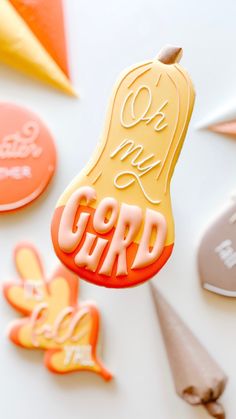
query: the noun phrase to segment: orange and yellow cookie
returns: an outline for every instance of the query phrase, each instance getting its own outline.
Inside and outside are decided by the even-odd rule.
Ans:
[[[55,251],[64,264],[83,278],[98,285],[116,288],[134,286],[150,278],[159,271],[171,255],[174,242],[174,224],[172,215],[170,193],[170,181],[185,138],[194,103],[194,91],[192,83],[187,73],[178,63],[183,51],[175,47],[166,47],[161,51],[156,59],[137,65],[125,72],[116,85],[109,107],[102,141],[90,163],[67,188],[58,201],[52,223],[52,237]]]
[[[30,244],[19,244],[15,251],[15,262],[20,278],[20,283],[9,283],[4,285],[4,294],[8,302],[18,311],[23,313],[25,317],[14,321],[9,328],[9,337],[12,342],[21,347],[29,349],[40,349],[45,351],[44,363],[51,372],[62,374],[78,371],[90,371],[99,374],[106,380],[110,380],[113,376],[104,367],[98,357],[96,352],[98,339],[100,318],[98,309],[94,303],[90,302],[78,303],[78,278],[63,266],[59,267],[50,280],[46,279],[37,250]]]

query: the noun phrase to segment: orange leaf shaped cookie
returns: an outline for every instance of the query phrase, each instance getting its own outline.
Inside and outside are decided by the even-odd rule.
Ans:
[[[97,307],[91,302],[77,303],[78,289],[78,278],[64,267],[60,266],[50,280],[45,279],[42,265],[37,250],[30,244],[19,244],[15,251],[15,263],[21,280],[20,284],[9,283],[4,285],[4,294],[9,303],[17,310],[26,315],[22,319],[18,319],[11,324],[9,330],[9,337],[12,342],[21,347],[31,349],[41,349],[45,351],[45,366],[53,372],[62,374],[77,371],[90,371],[101,375],[106,381],[113,377],[103,366],[96,354],[96,350],[99,328],[99,313]]]
[[[60,198],[55,211],[52,226],[52,237],[55,251],[64,264],[83,278],[98,285],[115,288],[135,286],[150,278],[160,270],[171,255],[174,243],[174,225],[171,207],[170,188],[171,177],[185,138],[194,103],[194,91],[192,83],[187,73],[178,63],[182,50],[176,47],[167,47],[162,50],[156,59],[135,66],[126,72],[116,85],[110,104],[102,141],[90,163],[69,186]]]

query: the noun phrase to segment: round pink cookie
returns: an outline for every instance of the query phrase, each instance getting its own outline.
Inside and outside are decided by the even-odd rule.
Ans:
[[[53,176],[56,166],[56,151],[54,142],[51,134],[43,122],[32,112],[24,108],[8,103],[0,103],[0,118],[1,122],[0,127],[0,212],[10,211],[18,209],[28,204],[39,196],[45,189]]]

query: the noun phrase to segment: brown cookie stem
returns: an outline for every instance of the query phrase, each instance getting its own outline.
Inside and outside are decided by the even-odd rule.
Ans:
[[[173,45],[167,45],[161,49],[157,57],[158,60],[165,64],[172,64],[177,63],[181,60],[183,53],[183,51],[181,47],[171,46]]]

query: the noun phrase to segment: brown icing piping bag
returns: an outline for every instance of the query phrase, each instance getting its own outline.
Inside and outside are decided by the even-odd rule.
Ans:
[[[225,419],[225,414],[223,406],[218,401],[218,399],[224,391],[227,380],[226,375],[215,361],[175,311],[165,299],[154,284],[150,282],[151,289],[159,320],[175,386],[178,395],[187,402],[192,405],[202,405],[212,417],[219,419]]]

